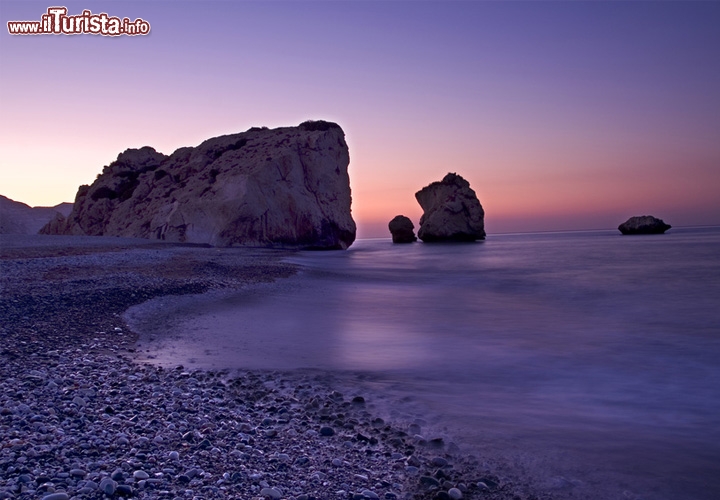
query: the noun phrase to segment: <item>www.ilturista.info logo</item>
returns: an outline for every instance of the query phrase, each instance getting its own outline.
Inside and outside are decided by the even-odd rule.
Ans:
[[[150,24],[141,18],[131,21],[127,18],[110,17],[106,13],[94,14],[89,10],[83,10],[82,14],[69,16],[67,7],[51,7],[47,9],[47,13],[42,15],[41,21],[7,21],[8,32],[13,35],[28,35],[61,34],[69,35],[82,34],[89,34],[109,36],[131,35],[147,35],[150,31]]]

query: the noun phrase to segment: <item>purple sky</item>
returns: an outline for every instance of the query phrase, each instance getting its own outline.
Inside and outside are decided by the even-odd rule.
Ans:
[[[485,207],[488,232],[612,228],[632,215],[653,214],[674,225],[720,224],[720,2],[166,2],[61,2],[73,15],[85,10],[133,19],[141,17],[151,24],[150,36],[112,38],[89,35],[10,36],[5,23],[9,20],[37,21],[53,3],[0,0],[0,194],[35,206],[71,201],[79,185],[88,183],[124,149],[149,145],[166,154],[216,135],[240,132],[252,126],[288,126],[309,119],[335,120],[345,129],[350,147],[354,213],[360,237],[387,236],[386,222],[401,212],[417,222],[421,212],[413,197],[416,190],[452,171],[467,177]]]

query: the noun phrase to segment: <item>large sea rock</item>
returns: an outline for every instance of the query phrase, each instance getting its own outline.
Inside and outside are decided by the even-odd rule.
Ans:
[[[448,173],[441,181],[432,183],[416,193],[415,196],[424,212],[420,220],[420,227],[418,233],[418,237],[425,242],[460,241],[474,241],[484,239],[486,235],[484,228],[484,211],[474,190],[470,188],[469,182],[455,173]]]
[[[656,218],[652,216],[645,215],[632,217],[622,224],[617,227],[623,235],[648,234],[662,234],[673,226],[667,224],[661,219]]]
[[[72,204],[68,203],[64,203],[51,207],[32,207],[24,203],[13,200],[4,196],[0,196],[0,234],[19,234],[26,235],[37,234],[42,227],[57,217],[61,218],[70,213]]]
[[[412,243],[417,241],[414,230],[414,225],[408,217],[402,215],[398,215],[391,220],[388,225],[389,230],[391,233],[393,243]]]
[[[92,185],[79,187],[72,213],[64,220],[56,219],[42,229],[45,234],[99,235],[136,237],[219,246],[247,245],[323,249],[347,249],[355,239],[356,227],[351,215],[351,194],[348,175],[349,153],[343,130],[337,124],[321,121],[310,121],[299,126],[273,129],[253,128],[245,132],[208,139],[198,146],[181,148],[168,157],[149,147],[125,150],[107,167]]]

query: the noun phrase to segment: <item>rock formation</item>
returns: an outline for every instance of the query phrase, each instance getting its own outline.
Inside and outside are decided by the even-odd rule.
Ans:
[[[648,234],[662,234],[673,226],[666,224],[663,220],[650,216],[638,216],[632,217],[622,224],[617,227],[623,235]]]
[[[391,220],[388,225],[389,231],[391,232],[393,243],[411,243],[416,241],[417,239],[414,232],[414,225],[410,219],[402,215],[398,215]]]
[[[449,173],[439,182],[434,182],[419,191],[415,195],[424,212],[420,220],[420,227],[418,233],[418,237],[425,242],[456,241],[474,241],[485,238],[486,234],[484,230],[484,211],[474,191],[466,180],[454,173]]]
[[[56,217],[63,217],[63,214],[69,213],[68,209],[71,204],[63,203],[54,207],[31,207],[24,203],[14,201],[4,196],[0,196],[0,234],[36,234],[43,226]]]
[[[180,148],[168,157],[149,147],[125,150],[108,166],[91,186],[84,185],[79,188],[72,213],[64,220],[55,220],[43,229],[44,233],[59,234],[127,236],[223,246],[240,245],[327,249],[346,249],[355,239],[356,227],[351,215],[351,197],[348,172],[349,154],[343,131],[337,124],[321,121],[308,121],[297,127],[271,129],[254,127],[245,132],[212,138],[195,147]]]

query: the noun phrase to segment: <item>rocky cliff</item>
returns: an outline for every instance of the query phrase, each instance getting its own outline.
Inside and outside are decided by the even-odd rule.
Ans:
[[[242,245],[329,249],[346,249],[355,239],[356,227],[351,215],[351,197],[348,172],[349,154],[343,131],[336,123],[317,121],[286,128],[252,128],[246,132],[209,139],[198,146],[181,148],[168,157],[149,147],[127,150],[106,168],[92,185],[79,187],[72,213],[67,218],[54,220],[42,230],[47,234],[104,235],[151,238],[169,241],[227,246]]]
[[[53,207],[31,207],[26,204],[12,200],[4,196],[0,196],[0,234],[36,234],[43,226],[56,217],[63,217],[63,214],[68,214],[71,204],[67,203],[63,203]]]

